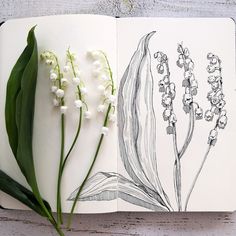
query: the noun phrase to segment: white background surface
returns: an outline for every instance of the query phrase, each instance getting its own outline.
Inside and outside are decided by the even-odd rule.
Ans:
[[[205,236],[212,235],[236,235],[236,214],[220,213],[179,213],[171,214],[149,213],[117,213],[119,214],[95,215],[78,215],[75,219],[72,232],[65,234],[68,235],[151,235],[201,235]],[[68,13],[89,13],[125,16],[197,16],[236,17],[236,1],[176,1],[172,0],[162,1],[131,1],[131,7],[124,4],[120,4],[120,1],[111,0],[97,1],[93,0],[87,1],[81,1],[71,0],[73,1],[62,0],[56,1],[28,0],[20,1],[6,0],[0,2],[0,20],[5,20],[10,18]],[[32,235],[37,236],[46,235],[57,235],[47,222],[31,212],[2,210],[0,212],[0,232],[1,236],[26,235]]]

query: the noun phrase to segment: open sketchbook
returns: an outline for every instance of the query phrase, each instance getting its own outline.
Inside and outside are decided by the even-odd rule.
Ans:
[[[85,56],[87,49],[98,49],[104,51],[109,59],[117,87],[117,121],[106,137],[97,161],[81,195],[79,203],[76,208],[76,213],[97,213],[121,211],[232,211],[236,209],[236,160],[235,156],[236,122],[235,37],[235,26],[232,19],[220,18],[118,18],[90,15],[63,15],[11,20],[4,23],[0,29],[0,128],[1,132],[0,147],[1,156],[0,168],[12,177],[27,186],[16,164],[10,149],[6,132],[4,114],[6,85],[11,69],[24,47],[27,33],[32,26],[37,25],[36,32],[39,51],[50,50],[56,52],[62,63],[65,58],[65,51],[69,47],[78,54],[83,78],[93,96],[89,97],[88,102],[93,113],[96,114],[97,100],[96,82],[92,79],[91,70]],[[34,124],[34,158],[37,177],[43,196],[55,208],[57,169],[59,158],[59,121],[56,113],[50,103],[47,74],[45,67],[39,67]],[[80,137],[67,166],[63,180],[62,201],[64,213],[68,211],[90,164],[99,135],[102,120],[98,115],[83,126]],[[74,137],[77,115],[73,107],[68,110],[66,126],[67,147]],[[1,192],[0,203],[4,208],[24,209],[23,205]],[[191,193],[191,188],[199,170],[199,175]],[[188,208],[183,207],[188,199]]]

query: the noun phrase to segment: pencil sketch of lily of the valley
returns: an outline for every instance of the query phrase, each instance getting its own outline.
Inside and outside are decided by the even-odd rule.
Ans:
[[[222,76],[222,63],[219,57],[212,53],[206,54],[209,64],[207,65],[207,72],[209,76],[206,80],[209,87],[209,92],[207,96],[209,107],[205,112],[196,101],[196,97],[198,89],[198,84],[194,74],[194,63],[191,57],[189,49],[185,47],[182,43],[177,45],[178,60],[176,64],[183,73],[183,78],[182,85],[184,89],[183,100],[182,98],[183,111],[189,119],[189,126],[183,146],[178,147],[176,127],[177,118],[175,114],[173,102],[176,96],[175,85],[171,79],[168,57],[164,52],[158,51],[152,56],[149,50],[149,41],[155,33],[155,30],[142,37],[121,80],[119,87],[118,100],[118,131],[120,156],[128,177],[112,172],[99,172],[89,178],[83,189],[79,199],[81,201],[107,201],[119,198],[125,201],[148,210],[157,211],[186,211],[195,185],[210,151],[216,144],[218,138],[218,134],[224,129],[227,123],[227,113],[225,109],[226,103],[224,99]],[[170,202],[168,194],[164,189],[161,183],[158,172],[158,162],[156,154],[156,116],[154,108],[153,96],[154,84],[158,80],[159,91],[162,95],[163,118],[166,123],[166,134],[172,136],[173,143],[170,148],[173,148],[175,155],[173,159],[173,188],[175,193],[176,203]],[[206,151],[200,166],[196,167],[196,175],[190,188],[184,202],[182,196],[181,165],[181,161],[192,139],[195,122],[212,122],[212,128],[209,132],[208,141],[206,145]],[[78,187],[68,198],[69,201],[73,201],[79,189]],[[151,58],[155,61],[156,71],[152,73],[151,66]],[[155,79],[152,78],[155,72]]]

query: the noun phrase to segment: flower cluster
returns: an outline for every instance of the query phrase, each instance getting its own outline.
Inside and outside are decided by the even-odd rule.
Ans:
[[[67,56],[66,65],[64,66],[64,70],[67,74],[70,71],[72,71],[73,76],[72,81],[76,89],[75,94],[75,99],[74,104],[76,108],[81,110],[83,108],[83,104],[85,106],[86,110],[84,113],[85,120],[86,119],[91,119],[92,113],[88,110],[88,106],[86,102],[85,101],[85,97],[88,93],[88,91],[82,79],[81,78],[81,73],[79,69],[78,65],[76,65],[76,54],[71,52],[69,48],[67,51]]]
[[[199,120],[203,118],[203,110],[199,105],[199,104],[194,101],[194,96],[198,95],[197,94],[198,88],[198,82],[195,78],[193,71],[194,67],[194,63],[190,57],[190,54],[188,48],[184,48],[182,44],[179,44],[177,48],[177,53],[178,51],[179,55],[177,62],[176,61],[177,66],[184,69],[184,79],[181,85],[185,88],[185,92],[183,96],[183,108],[186,113],[189,113],[192,108],[193,110],[193,105],[195,104],[196,105],[195,112],[195,116],[197,120]]]
[[[173,110],[173,101],[175,97],[176,92],[175,89],[175,84],[172,82],[170,82],[170,74],[168,62],[168,58],[167,58],[166,54],[165,54],[161,52],[157,52],[154,54],[154,58],[157,59],[158,64],[157,65],[157,71],[158,73],[163,75],[161,80],[160,80],[158,84],[159,86],[159,90],[162,94],[162,105],[165,109],[163,113],[163,117],[164,121],[168,121],[167,132],[167,134],[172,134],[175,132],[174,125],[177,121],[176,115],[175,114]]]
[[[62,114],[65,114],[67,110],[67,106],[65,106],[65,102],[64,100],[65,94],[65,90],[68,84],[68,81],[65,77],[64,79],[64,74],[61,72],[60,67],[57,56],[52,52],[48,51],[44,51],[40,56],[42,61],[43,60],[45,63],[45,64],[50,66],[51,67],[50,74],[49,78],[51,82],[51,91],[53,95],[53,105],[57,107],[60,107],[60,110]]]
[[[103,113],[107,110],[107,116],[109,121],[114,122],[116,121],[115,108],[116,100],[115,91],[115,87],[112,75],[112,72],[106,55],[103,51],[97,50],[93,51],[89,51],[88,50],[87,55],[93,62],[93,69],[92,73],[93,77],[97,79],[100,83],[97,88],[101,95],[101,101],[97,108],[98,113]],[[108,131],[109,131],[108,126],[104,125],[101,130],[102,135],[107,135]]]
[[[207,98],[210,103],[211,107],[210,109],[206,110],[205,115],[206,122],[207,121],[212,121],[215,115],[217,116],[217,119],[215,128],[211,130],[208,139],[208,144],[213,145],[216,143],[218,134],[217,129],[224,129],[227,123],[227,118],[228,120],[226,113],[227,113],[224,107],[226,103],[224,99],[224,96],[222,84],[221,65],[221,61],[218,56],[215,55],[211,53],[210,52],[207,56],[208,61],[209,59],[209,64],[207,67],[207,71],[210,75],[208,78],[208,82],[211,86],[211,91],[207,94]]]

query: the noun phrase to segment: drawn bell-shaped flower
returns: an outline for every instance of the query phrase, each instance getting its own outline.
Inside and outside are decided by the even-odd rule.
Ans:
[[[214,114],[211,110],[207,110],[205,113],[205,120],[208,121],[212,121],[213,120]]]
[[[164,66],[162,64],[158,64],[157,66],[157,70],[159,74],[163,74],[164,72]]]
[[[195,116],[197,120],[199,120],[203,118],[203,109],[199,107],[195,109]]]
[[[219,119],[217,124],[220,129],[224,129],[227,124],[227,116],[226,115],[222,115]]]

